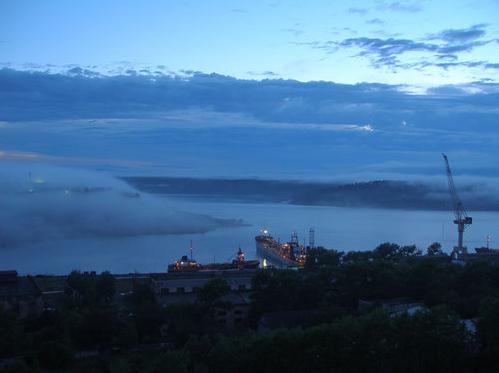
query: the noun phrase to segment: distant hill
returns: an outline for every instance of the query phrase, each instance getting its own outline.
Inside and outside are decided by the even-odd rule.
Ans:
[[[365,182],[349,183],[307,182],[280,180],[238,179],[210,179],[159,177],[123,177],[122,179],[141,191],[157,194],[184,195],[218,199],[226,199],[249,202],[282,202],[292,204],[355,207],[365,207],[399,209],[450,210],[451,206],[450,198],[446,189],[434,185],[414,182],[381,180]],[[494,211],[499,210],[499,196],[484,196],[474,192],[479,187],[469,186],[461,189],[463,201],[468,210],[487,210]]]

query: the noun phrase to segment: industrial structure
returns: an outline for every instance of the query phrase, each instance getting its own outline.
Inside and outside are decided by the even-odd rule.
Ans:
[[[315,248],[315,232],[314,228],[310,228],[309,233],[309,246],[311,249]]]
[[[265,264],[268,261],[278,268],[295,268],[304,267],[309,249],[315,244],[314,231],[311,227],[309,234],[310,246],[306,247],[305,240],[303,245],[300,245],[296,231],[293,231],[289,242],[281,243],[279,239],[276,239],[270,235],[267,229],[262,229],[261,234],[255,237],[256,247],[257,254],[263,259]]]
[[[257,269],[259,266],[259,260],[246,260],[244,251],[239,247],[235,258],[232,262],[222,263],[217,263],[199,264],[193,257],[193,249],[192,242],[191,240],[190,249],[190,258],[186,255],[183,256],[178,260],[173,263],[168,265],[168,272],[185,272],[208,271],[238,270],[247,269]]]
[[[458,229],[458,241],[457,245],[454,249],[454,253],[456,253],[458,257],[467,257],[467,249],[463,245],[463,234],[465,230],[468,226],[472,224],[472,218],[468,216],[466,211],[457,193],[454,182],[448,159],[446,155],[442,153],[445,163],[447,179],[448,179],[448,186],[452,201],[454,210],[455,217],[454,224],[456,224]]]

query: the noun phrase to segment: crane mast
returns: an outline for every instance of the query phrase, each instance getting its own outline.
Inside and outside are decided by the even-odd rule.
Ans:
[[[448,159],[446,155],[442,153],[445,163],[447,179],[448,179],[448,186],[452,201],[454,210],[455,217],[454,224],[456,224],[458,229],[458,243],[455,249],[458,255],[466,255],[467,251],[463,244],[463,234],[465,230],[468,226],[472,224],[472,218],[467,216],[467,213],[457,193],[454,182]]]

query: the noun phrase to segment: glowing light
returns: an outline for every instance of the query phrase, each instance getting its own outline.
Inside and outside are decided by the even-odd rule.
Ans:
[[[358,129],[363,131],[370,132],[374,132],[374,128],[369,124],[366,125],[357,127],[359,128]]]

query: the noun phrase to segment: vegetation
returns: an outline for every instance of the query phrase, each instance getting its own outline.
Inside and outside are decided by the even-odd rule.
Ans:
[[[193,195],[200,196],[229,198],[249,202],[279,202],[286,201],[291,204],[304,205],[376,207],[380,208],[442,210],[448,210],[448,190],[428,183],[419,183],[391,180],[378,180],[365,182],[347,183],[323,182],[306,182],[282,180],[242,179],[223,179],[140,176],[122,178],[136,189],[149,193]],[[482,210],[499,210],[499,201],[492,196],[481,198],[468,194],[466,202],[468,208],[473,211]]]
[[[81,372],[275,372],[292,370],[298,372],[495,372],[499,366],[499,268],[485,263],[472,263],[459,267],[446,260],[438,260],[442,255],[438,244],[431,244],[424,259],[416,247],[385,243],[371,251],[346,254],[319,248],[312,251],[304,271],[267,269],[258,273],[253,280],[248,327],[232,330],[220,328],[216,322],[217,310],[231,306],[223,301],[230,288],[224,280],[214,279],[198,290],[196,302],[162,307],[148,284],[137,284],[133,293],[122,304],[115,299],[116,284],[114,277],[106,272],[99,275],[73,272],[68,276],[69,289],[63,303],[55,310],[47,310],[36,320],[20,320],[12,313],[0,309],[0,358],[19,356],[0,372],[72,371]],[[295,320],[284,329],[271,330],[261,327],[269,315],[281,315],[284,319],[288,313],[307,315],[307,324]],[[418,304],[419,308],[412,312],[394,312],[382,302],[394,300]]]

